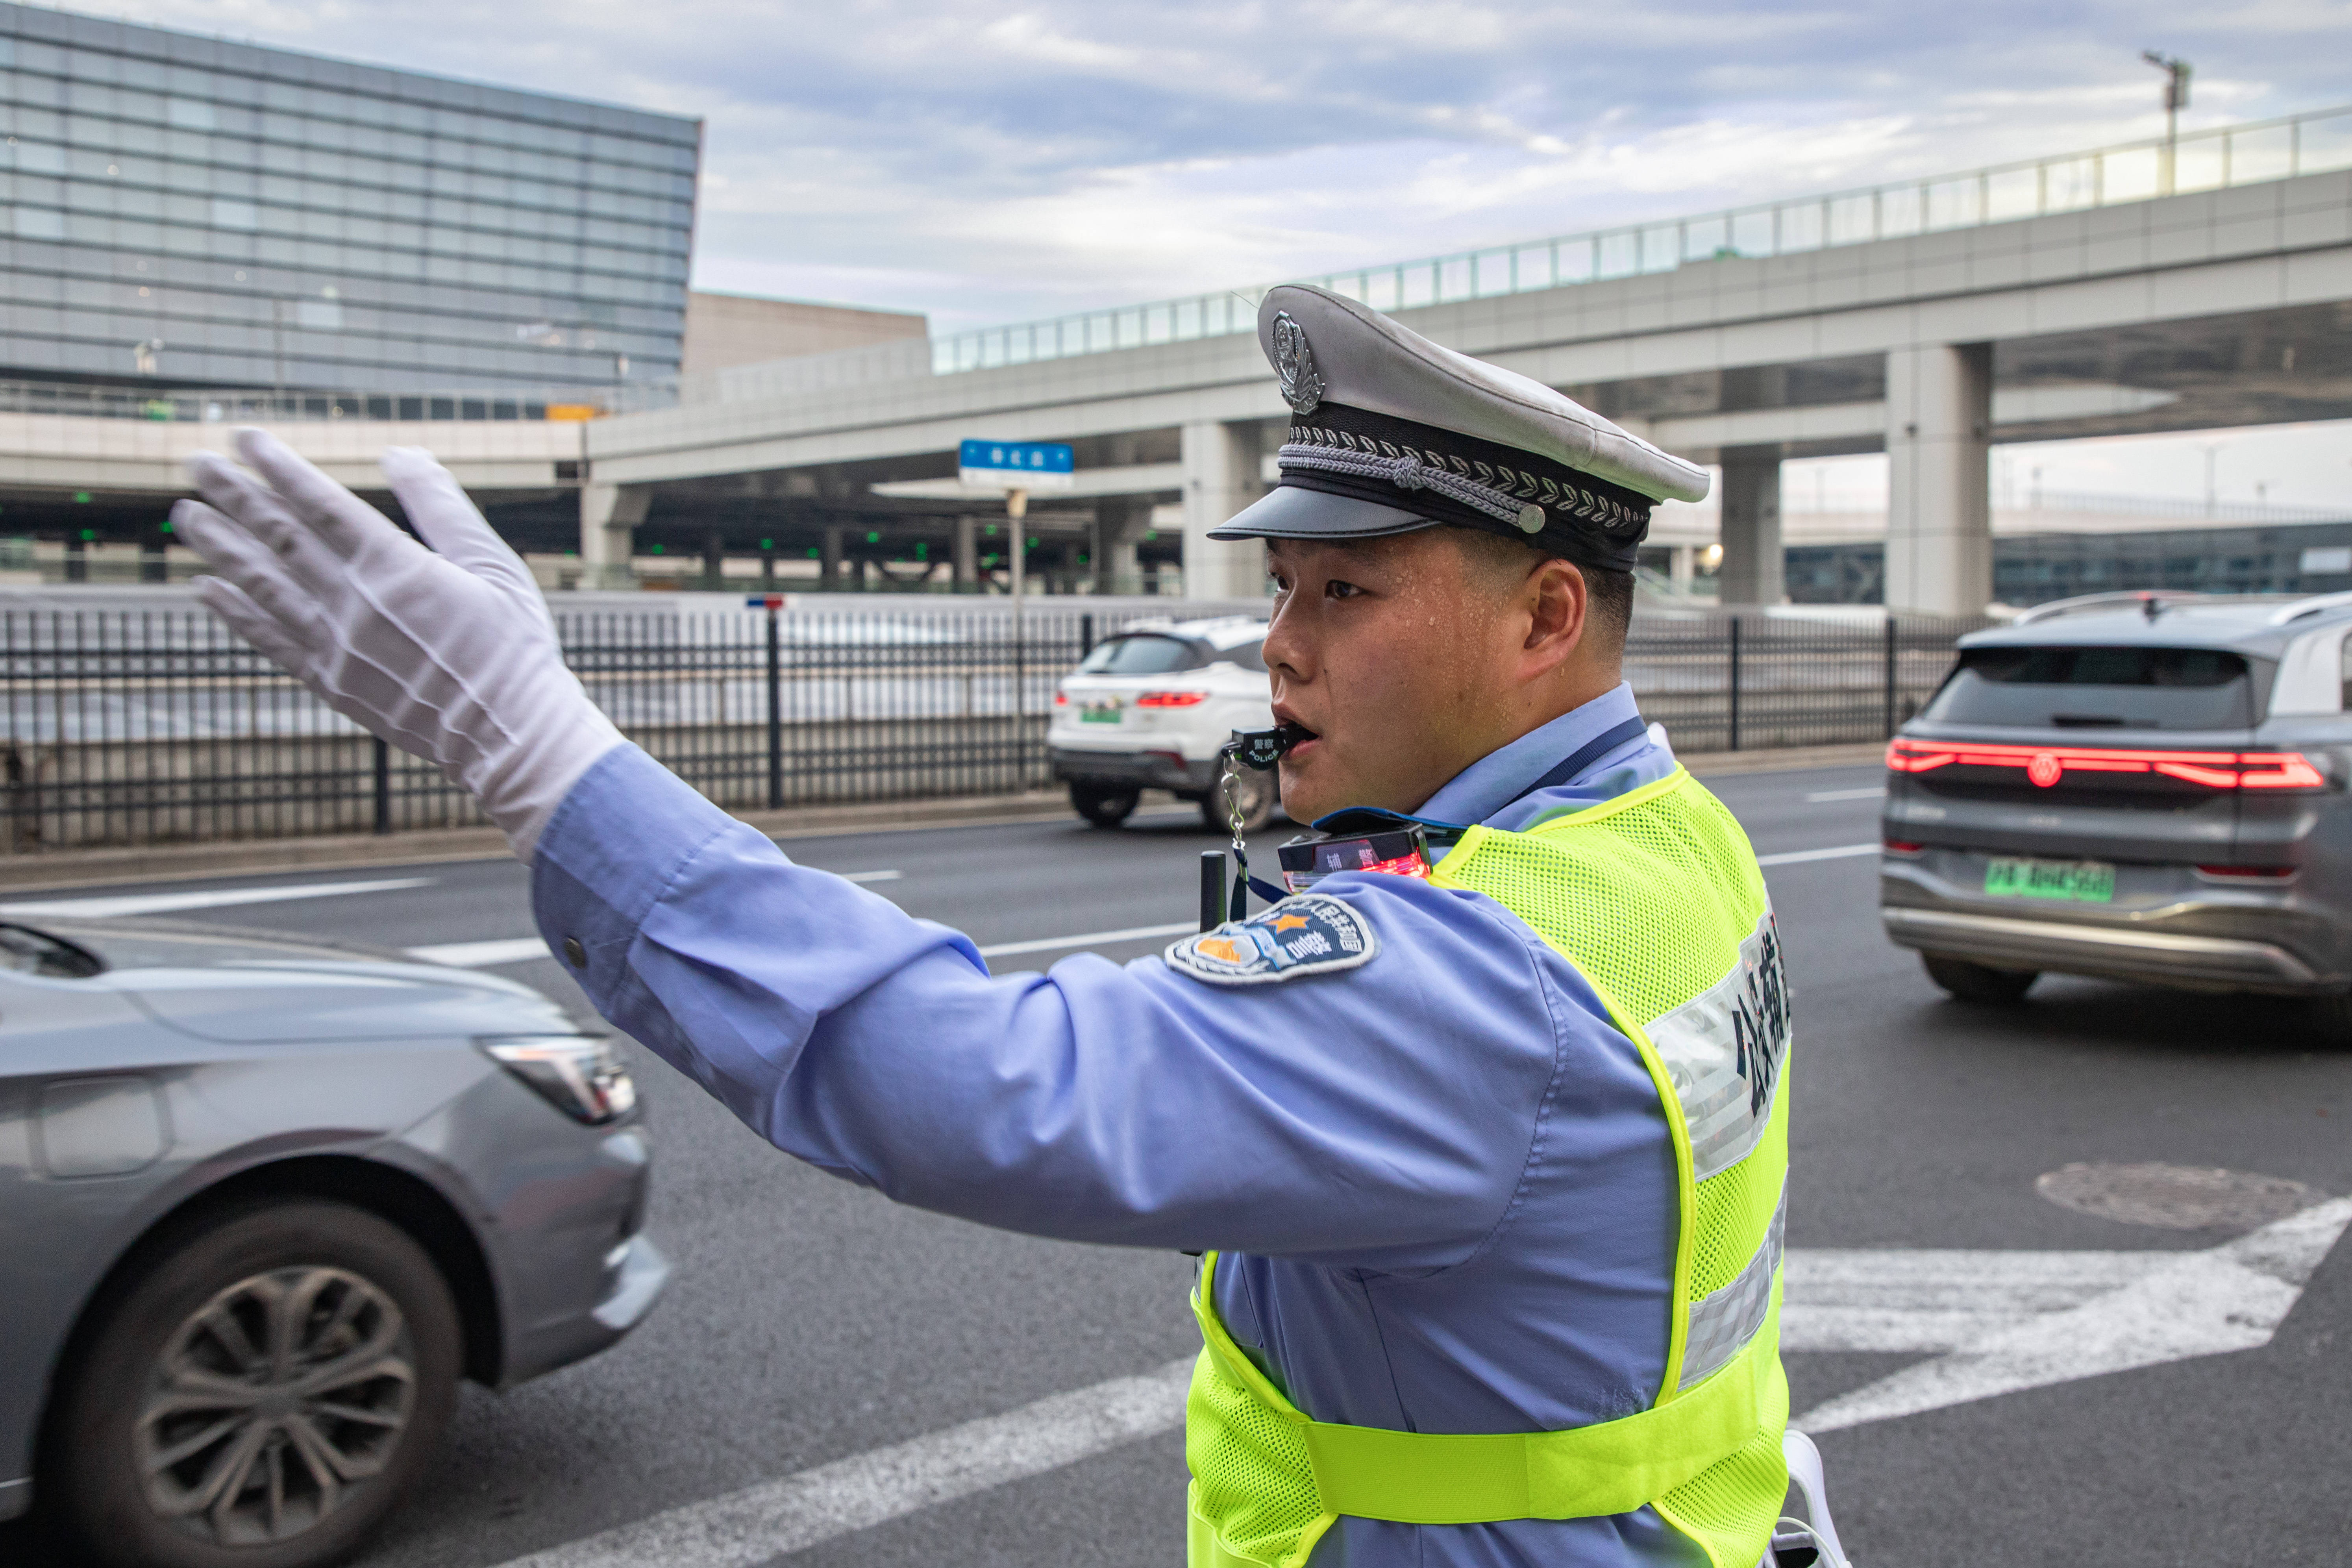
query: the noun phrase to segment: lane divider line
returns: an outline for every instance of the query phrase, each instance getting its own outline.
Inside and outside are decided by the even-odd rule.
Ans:
[[[109,896],[0,903],[0,916],[32,918],[115,918],[233,906],[341,897],[434,885],[436,878],[405,878],[347,882],[272,886],[179,893]]]
[[[1803,796],[1807,804],[1817,804],[1884,798],[1887,791],[1884,784],[1864,787],[1809,793]]]
[[[1193,933],[1199,929],[1197,921],[1001,943],[978,948],[982,958],[1086,947]]]
[[[977,949],[984,959],[1087,948],[1191,934],[1197,930],[1197,921],[1178,922],[987,944]],[[534,960],[547,955],[546,946],[538,936],[415,947],[407,951],[420,962],[456,967],[480,967]],[[1877,854],[1881,846],[1871,843],[1759,856],[1759,864],[1769,867]],[[904,873],[893,870],[850,874],[845,879],[856,881],[896,880]]]
[[[1874,840],[1870,842],[1816,849],[1776,853],[1758,857],[1759,865],[1765,868],[1879,854],[1882,847],[1879,841]]]
[[[471,968],[505,964],[552,956],[543,939],[535,936],[428,945],[407,949],[409,956],[421,963],[448,967]]]
[[[1186,1357],[1144,1375],[1116,1379],[677,1509],[500,1564],[499,1568],[759,1568],[777,1558],[946,1502],[1067,1467],[1099,1453],[1179,1428],[1194,1358]]]

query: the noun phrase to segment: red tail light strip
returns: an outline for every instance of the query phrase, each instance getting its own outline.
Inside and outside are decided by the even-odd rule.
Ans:
[[[1205,701],[1209,694],[1204,691],[1179,691],[1159,692],[1145,692],[1138,698],[1136,705],[1139,708],[1181,708],[1194,706]]]
[[[2021,769],[2037,787],[2053,787],[2069,773],[2154,773],[2215,789],[2303,790],[2326,787],[2326,774],[2301,752],[2240,752],[2053,747],[1897,739],[1887,747],[1886,764],[1893,771],[1919,773],[1951,765]]]

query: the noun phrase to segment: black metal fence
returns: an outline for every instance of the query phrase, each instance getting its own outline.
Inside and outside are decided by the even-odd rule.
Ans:
[[[1096,640],[1142,616],[1140,612],[1085,612],[1064,605],[1009,614],[793,608],[780,613],[557,613],[568,657],[593,697],[635,741],[719,805],[742,809],[1019,792],[1049,784],[1045,736],[1055,683]],[[430,766],[386,747],[328,709],[202,610],[0,610],[0,852],[463,826],[484,821],[472,802]],[[1829,623],[1763,616],[1642,619],[1628,646],[1627,678],[1684,752],[1874,740],[1888,734],[1942,679],[1956,634],[1982,622]]]

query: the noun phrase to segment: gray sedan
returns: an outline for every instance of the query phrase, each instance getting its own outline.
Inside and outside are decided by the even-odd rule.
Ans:
[[[642,1233],[649,1146],[620,1057],[540,993],[506,980],[291,938],[152,921],[0,925],[0,1520],[39,1507],[68,1545],[110,1566],[297,1568],[346,1552],[419,1476],[450,1415],[460,1377],[502,1388],[608,1347],[643,1318],[666,1283],[669,1266]]]

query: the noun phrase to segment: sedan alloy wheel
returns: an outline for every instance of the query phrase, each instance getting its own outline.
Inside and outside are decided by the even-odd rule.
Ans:
[[[155,1366],[132,1436],[146,1500],[155,1513],[184,1531],[225,1547],[287,1540],[319,1526],[341,1505],[351,1484],[377,1475],[400,1441],[415,1402],[416,1370],[414,1341],[396,1302],[368,1280],[340,1268],[284,1268],[247,1278],[221,1291],[178,1326]]]

